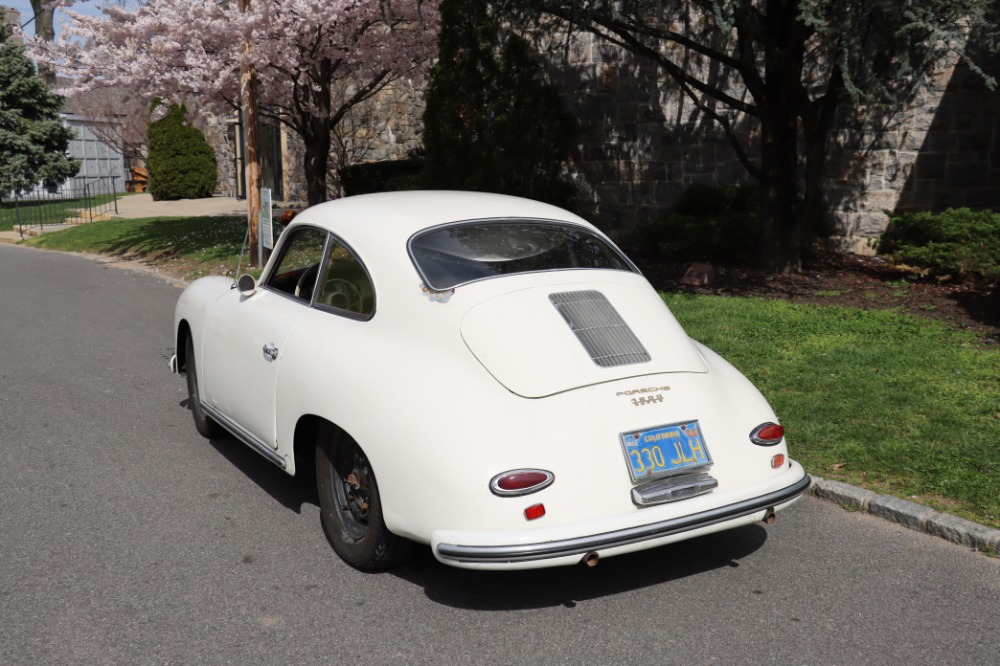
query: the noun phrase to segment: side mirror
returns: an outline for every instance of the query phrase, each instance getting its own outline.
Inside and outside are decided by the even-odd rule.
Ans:
[[[257,285],[255,280],[250,274],[244,274],[239,277],[237,283],[237,287],[243,297],[247,297],[251,296],[255,293]]]

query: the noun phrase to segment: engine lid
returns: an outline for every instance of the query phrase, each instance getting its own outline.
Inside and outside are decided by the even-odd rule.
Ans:
[[[467,346],[488,372],[510,391],[523,397],[538,398],[590,385],[658,373],[705,373],[708,368],[684,331],[656,292],[647,286],[608,282],[585,290],[572,285],[528,289],[497,296],[470,309],[463,319],[460,330]]]

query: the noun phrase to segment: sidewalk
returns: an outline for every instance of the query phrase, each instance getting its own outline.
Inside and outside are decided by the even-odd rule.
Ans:
[[[185,199],[173,201],[154,201],[149,193],[127,195],[119,199],[117,203],[118,213],[112,217],[131,218],[137,218],[171,216],[185,217],[202,216],[235,215],[246,215],[248,202],[230,197],[213,197],[202,199]]]

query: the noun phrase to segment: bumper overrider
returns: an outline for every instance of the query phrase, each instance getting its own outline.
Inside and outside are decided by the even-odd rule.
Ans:
[[[645,542],[660,541],[667,543],[681,539],[671,538],[690,532],[710,533],[753,521],[741,520],[762,512],[773,515],[773,510],[783,508],[799,498],[809,487],[812,479],[799,468],[801,477],[785,487],[750,498],[690,514],[646,524],[579,537],[506,545],[464,545],[435,540],[434,551],[438,559],[454,566],[474,568],[528,568],[569,563],[556,561],[565,558],[578,558],[591,553],[613,550],[617,554],[659,545]]]

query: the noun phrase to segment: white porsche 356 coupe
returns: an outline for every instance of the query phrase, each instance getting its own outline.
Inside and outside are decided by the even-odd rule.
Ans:
[[[227,431],[288,473],[315,475],[324,531],[337,554],[358,569],[376,569],[396,564],[416,543],[429,544],[436,558],[449,565],[485,569],[528,568],[583,563],[765,520],[800,497],[811,481],[801,466],[788,457],[782,427],[757,389],[722,358],[687,336],[650,284],[610,240],[582,219],[556,207],[507,196],[452,192],[411,192],[356,196],[318,205],[301,213],[284,231],[259,280],[205,277],[187,286],[176,307],[174,372],[185,372],[196,429],[207,437]]]

